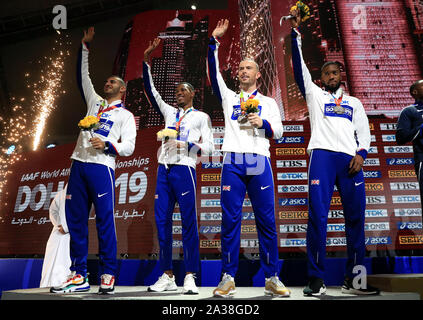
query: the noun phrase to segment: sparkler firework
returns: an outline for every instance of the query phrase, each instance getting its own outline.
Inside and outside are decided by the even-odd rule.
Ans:
[[[38,64],[40,67],[40,77],[38,81],[31,80],[32,85],[27,84],[27,88],[33,89],[33,95],[31,99],[19,98],[21,99],[11,98],[12,108],[10,118],[0,117],[1,140],[0,145],[0,202],[6,184],[8,175],[12,173],[10,169],[16,162],[23,160],[22,152],[29,139],[34,138],[32,146],[33,151],[37,149],[40,143],[46,122],[50,114],[56,107],[54,103],[56,98],[61,94],[65,93],[61,88],[62,78],[64,71],[65,61],[66,57],[70,55],[68,50],[64,48],[71,43],[67,40],[67,36],[59,35],[59,39],[56,39],[52,48],[52,55],[43,57],[38,60]],[[29,83],[31,76],[29,72],[24,74],[26,82]],[[14,147],[13,152],[7,152],[12,144]],[[25,105],[29,99],[31,105]]]

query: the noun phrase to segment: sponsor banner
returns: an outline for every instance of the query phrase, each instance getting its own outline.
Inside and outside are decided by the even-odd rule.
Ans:
[[[284,224],[280,226],[280,233],[307,233],[307,224]],[[365,223],[364,228],[365,231],[389,231],[390,229],[389,222],[368,222],[370,223]],[[332,223],[327,225],[327,232],[345,232],[345,223]]]
[[[413,153],[413,149],[412,146],[384,146],[384,152],[387,153]]]
[[[201,199],[201,207],[221,207],[220,200],[221,199]],[[244,199],[243,203],[243,207],[247,207],[251,206],[251,202],[250,199]]]
[[[172,247],[175,248],[181,248],[183,247],[183,243],[182,240],[173,240],[172,243]]]
[[[281,224],[279,227],[280,233],[305,233],[307,230],[307,224]]]
[[[338,196],[333,196],[331,200],[330,205],[342,205],[342,202],[340,197]]]
[[[276,167],[279,168],[299,168],[299,167],[303,168],[307,167],[307,161],[305,160],[277,160],[276,163]]]
[[[398,178],[411,177],[416,178],[416,175],[414,170],[388,170],[388,177],[391,178]]]
[[[221,145],[223,144],[223,140],[225,140],[221,137],[217,137],[219,138],[214,138],[213,140],[215,145]]]
[[[172,221],[181,221],[181,214],[178,212],[175,213],[175,211],[172,216]]]
[[[396,142],[396,138],[395,134],[390,134],[392,135],[382,135],[382,141],[385,142]]]
[[[384,204],[386,203],[386,199],[385,196],[366,196],[366,203],[367,205],[376,204]]]
[[[392,244],[392,240],[390,236],[382,236],[380,237],[366,237],[365,240],[365,244],[368,245],[388,245]]]
[[[280,247],[305,247],[306,245],[306,239],[304,238],[294,238],[292,239],[280,239]]]
[[[386,131],[387,130],[396,130],[397,124],[395,123],[380,123],[380,130]]]
[[[221,187],[219,186],[202,186],[201,189],[201,194],[220,194]]]
[[[220,212],[202,212],[200,215],[200,221],[221,221],[222,217],[222,213]],[[254,212],[242,212],[242,220],[255,220]]]
[[[201,177],[201,181],[205,182],[208,181],[220,182],[220,177],[221,177],[220,173],[216,174],[202,174]]]
[[[295,206],[308,205],[308,198],[279,198],[279,205],[282,206]]]
[[[380,166],[380,162],[379,158],[366,158],[366,160],[364,162],[363,166]]]
[[[214,234],[221,233],[221,226],[219,225],[215,226],[200,226],[200,234]]]
[[[422,229],[422,222],[398,222],[397,225],[397,229],[402,230],[411,230]]]
[[[394,208],[394,213],[395,217],[414,217],[421,216],[421,208],[396,208],[395,210]]]
[[[278,193],[307,193],[308,191],[308,185],[278,185]]]
[[[222,168],[223,164],[219,162],[210,162],[206,163],[202,163],[202,168],[205,169],[218,169]]]
[[[344,237],[329,237],[328,239],[327,237],[326,244],[328,246],[346,246],[346,238]]]
[[[364,178],[381,178],[382,176],[382,175],[381,171],[363,171]]]
[[[375,135],[371,135],[371,142],[376,142],[376,136]]]
[[[283,131],[286,132],[303,132],[304,130],[304,126],[302,125],[283,125]]]
[[[410,235],[406,236],[399,236],[399,244],[402,245],[410,245],[419,244],[423,244],[423,235]]]
[[[200,248],[206,248],[204,249],[211,248],[220,248],[221,246],[221,241],[219,240],[208,240],[200,239]]]
[[[394,204],[399,203],[420,203],[420,196],[418,195],[396,195],[392,196],[392,201]]]
[[[246,234],[257,233],[256,226],[257,225],[241,225],[241,234]]]
[[[375,146],[371,146],[368,150],[368,154],[377,154],[378,152],[378,148]]]
[[[390,188],[392,191],[405,190],[419,190],[419,183],[417,182],[391,182],[390,184]]]
[[[280,211],[279,214],[279,219],[283,220],[296,219],[308,219],[308,212],[306,211]]]
[[[280,139],[274,141],[278,144],[297,144],[304,143],[305,140],[303,136],[294,136],[290,137],[283,137]]]
[[[389,165],[414,165],[414,159],[412,158],[387,158],[386,160],[386,164]]]
[[[369,218],[388,217],[388,213],[387,209],[366,209],[365,212],[365,217],[368,218]]]
[[[278,172],[277,175],[277,180],[307,180],[308,178],[308,173],[306,172]]]
[[[384,189],[383,183],[365,183],[365,191],[383,191]]]
[[[240,247],[243,248],[257,248],[259,247],[259,243],[258,239],[241,239],[240,243]]]
[[[304,148],[276,148],[276,154],[277,156],[290,155],[306,155],[306,149]]]
[[[214,133],[218,133],[223,134],[225,131],[224,126],[214,126],[216,127],[212,127],[212,132]]]
[[[178,225],[180,226],[172,226],[172,234],[182,234],[182,226]]]
[[[343,211],[344,210],[329,210],[328,217],[329,219],[333,219],[344,218]]]

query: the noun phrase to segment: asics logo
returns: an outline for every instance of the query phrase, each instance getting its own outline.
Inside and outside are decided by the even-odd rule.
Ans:
[[[100,198],[107,194],[108,192],[102,194],[98,194],[98,198]]]

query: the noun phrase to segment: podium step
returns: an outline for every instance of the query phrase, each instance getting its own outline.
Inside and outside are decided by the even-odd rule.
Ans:
[[[377,287],[383,291],[388,292],[414,292],[419,294],[422,301],[423,299],[423,273],[417,273],[415,274],[376,274],[367,276],[367,282],[371,285]]]

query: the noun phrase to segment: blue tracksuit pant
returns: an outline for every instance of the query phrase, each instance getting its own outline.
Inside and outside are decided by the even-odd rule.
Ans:
[[[163,271],[168,270],[172,270],[172,220],[175,204],[178,202],[180,209],[182,228],[183,251],[184,255],[185,271],[195,273],[199,271],[199,239],[197,222],[196,199],[196,173],[194,168],[183,165],[168,165],[168,169],[161,163],[158,168],[156,189],[155,202],[155,218],[160,249],[160,264]]]
[[[66,213],[66,219],[70,235],[70,255],[72,264],[70,269],[86,277],[87,269],[88,243],[88,221],[89,215],[92,205],[94,205],[96,216],[96,223],[99,245],[99,259],[100,267],[99,274],[108,274],[115,275],[117,266],[117,243],[114,216],[115,182],[114,171],[110,168],[104,165],[92,163],[86,163],[74,160],[72,164],[68,184],[65,207]]]
[[[274,190],[273,176],[269,158],[257,154],[225,153],[221,175],[221,196],[222,218],[221,238],[222,256],[222,272],[227,273],[234,277],[237,271],[238,267],[240,248],[240,237],[243,202],[247,191],[253,207],[258,235],[261,264],[266,278],[279,274],[278,261],[278,242],[275,221]]]
[[[352,156],[342,153],[319,149],[314,149],[310,155],[309,172],[309,213],[307,233],[307,242],[308,276],[324,279],[324,266],[326,250],[327,221],[330,204],[334,189],[334,184],[338,188],[342,203],[345,220],[345,231],[347,242],[347,252],[348,256],[345,275],[353,279],[352,269],[356,265],[362,265],[365,257],[365,235],[364,231],[365,211],[366,203],[363,170],[352,176],[348,174],[349,166]]]

